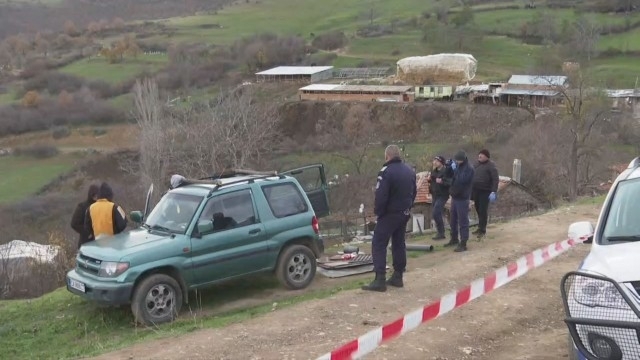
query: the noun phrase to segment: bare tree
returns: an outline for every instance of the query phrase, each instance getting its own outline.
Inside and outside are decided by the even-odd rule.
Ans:
[[[595,20],[582,16],[576,20],[573,27],[572,46],[572,51],[588,62],[597,55],[597,47],[601,31],[601,27]]]
[[[152,184],[161,190],[170,171],[190,177],[204,177],[227,169],[259,165],[264,154],[269,154],[277,147],[279,138],[279,118],[275,105],[258,103],[252,91],[245,89],[238,89],[223,93],[212,103],[183,109],[168,107],[161,102],[155,81],[147,79],[137,82],[134,88],[134,95],[136,107],[136,118],[141,131],[139,170],[143,184]]]
[[[139,170],[141,185],[146,186],[153,184],[155,189],[163,189],[162,180],[165,175],[167,168],[166,156],[169,151],[168,135],[167,131],[171,128],[170,118],[166,116],[163,110],[163,106],[160,99],[157,85],[155,81],[149,78],[141,80],[137,80],[133,90],[134,100],[136,112],[135,117],[140,130],[139,149],[140,153]]]
[[[592,141],[592,136],[597,132],[597,128],[607,117],[610,112],[610,105],[603,93],[596,88],[590,86],[589,77],[580,69],[571,74],[569,81],[570,86],[559,85],[555,87],[563,99],[565,112],[561,119],[571,134],[569,141],[568,185],[568,197],[572,202],[577,198],[580,185],[579,176],[581,164],[587,168],[586,174],[588,178],[590,163],[604,144]]]

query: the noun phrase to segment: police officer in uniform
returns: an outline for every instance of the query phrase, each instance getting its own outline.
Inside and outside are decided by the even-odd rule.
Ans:
[[[410,217],[410,211],[412,207],[417,193],[416,184],[416,173],[402,161],[399,147],[395,145],[389,145],[385,150],[385,163],[378,174],[376,187],[374,212],[377,217],[377,222],[372,241],[372,253],[375,275],[375,280],[368,285],[361,288],[364,290],[385,292],[387,285],[398,287],[403,287],[403,275],[406,265],[406,250],[405,239],[406,225]],[[392,241],[392,251],[394,272],[388,281],[386,281],[386,262],[387,248],[390,237]]]

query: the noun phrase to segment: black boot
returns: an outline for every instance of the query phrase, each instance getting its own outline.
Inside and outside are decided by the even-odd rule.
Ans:
[[[445,235],[443,234],[438,234],[431,239],[433,240],[442,240],[446,239]]]
[[[457,252],[463,252],[467,250],[466,241],[467,243],[466,239],[465,241],[461,241],[459,245],[458,245],[454,251]]]
[[[394,271],[394,272],[390,278],[386,281],[386,285],[402,288],[403,286],[403,273]]]
[[[385,292],[386,290],[385,275],[386,274],[382,273],[380,274],[376,274],[375,279],[368,285],[362,286],[362,290],[370,291]]]
[[[450,241],[446,244],[443,246],[445,247],[458,246],[459,243],[458,240],[450,239]]]

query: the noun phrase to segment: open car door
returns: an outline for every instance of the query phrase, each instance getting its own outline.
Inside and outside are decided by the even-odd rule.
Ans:
[[[280,174],[291,176],[295,178],[300,183],[311,203],[314,211],[317,217],[323,217],[330,214],[327,192],[327,183],[323,164],[316,164],[281,172]]]

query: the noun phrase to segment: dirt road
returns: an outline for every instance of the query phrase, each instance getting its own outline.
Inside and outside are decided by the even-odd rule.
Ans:
[[[562,209],[543,215],[491,226],[488,239],[481,243],[470,241],[470,251],[460,254],[442,251],[409,260],[409,270],[405,275],[405,289],[391,289],[385,293],[366,293],[360,290],[341,292],[330,298],[301,303],[245,322],[218,329],[207,329],[175,338],[153,341],[101,356],[99,359],[299,359],[313,359],[352,339],[424,305],[450,291],[457,289],[530,251],[566,237],[568,225],[573,221],[597,219],[597,206],[589,205]],[[371,359],[431,359],[435,360],[490,359],[501,360],[566,358],[567,341],[559,291],[559,280],[565,272],[575,269],[588,251],[587,245],[580,245],[512,283],[382,346],[366,358]]]

